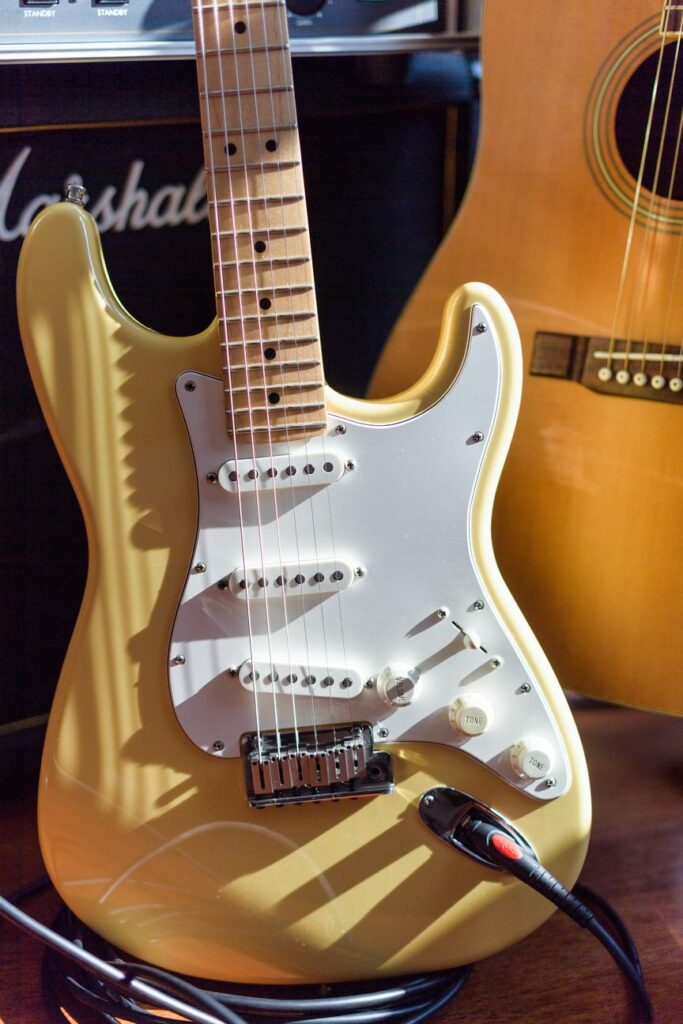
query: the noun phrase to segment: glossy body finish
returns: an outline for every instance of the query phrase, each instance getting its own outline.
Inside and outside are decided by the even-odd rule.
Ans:
[[[537,330],[609,337],[614,323],[616,336],[679,346],[683,331],[683,294],[680,258],[683,202],[656,200],[643,188],[621,300],[617,301],[635,186],[614,145],[613,113],[631,72],[659,46],[660,0],[577,0],[560,6],[553,0],[487,0],[483,38],[483,126],[472,180],[457,218],[397,324],[376,373],[371,394],[379,397],[415,380],[432,355],[437,308],[458,280],[488,280],[507,299],[520,329],[526,372]],[[682,594],[674,557],[683,540],[683,423],[678,406],[595,394],[574,382],[526,375],[519,424],[497,495],[494,523],[495,547],[502,571],[565,687],[598,697],[683,714],[683,694],[678,667],[683,659]],[[601,173],[599,160],[608,152],[611,160]],[[653,216],[667,217],[655,232]]]
[[[575,728],[552,671],[498,575],[490,544],[490,511],[517,410],[520,374],[513,321],[495,293],[480,284],[461,289],[447,305],[438,355],[421,384],[385,403],[366,403],[329,393],[329,412],[346,420],[387,424],[411,416],[437,402],[461,367],[473,302],[481,304],[500,339],[501,390],[494,427],[471,503],[469,543],[476,570],[504,629],[512,633],[562,733],[573,781],[565,796],[542,803],[512,788],[462,752],[423,742],[388,743],[394,757],[396,790],[378,798],[256,811],[247,805],[241,760],[212,758],[191,743],[178,725],[169,696],[167,662],[172,625],[188,571],[197,527],[196,472],[174,389],[178,375],[188,370],[217,376],[216,326],[183,340],[159,336],[133,321],[119,304],[107,279],[96,229],[86,212],[63,203],[42,213],[33,224],[21,256],[18,291],[22,335],[38,395],[82,508],[89,540],[89,574],[84,600],[56,694],[44,755],[39,806],[40,840],[48,869],[63,898],[90,926],[134,955],[191,974],[250,982],[320,981],[427,970],[478,959],[526,935],[552,912],[535,894],[461,859],[422,826],[416,807],[420,794],[435,784],[457,785],[496,807],[525,831],[547,864],[567,884],[573,883],[585,855],[590,813],[586,770]]]

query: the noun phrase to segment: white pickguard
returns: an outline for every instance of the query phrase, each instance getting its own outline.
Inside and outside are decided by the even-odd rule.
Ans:
[[[198,485],[198,531],[195,550],[173,629],[169,652],[171,696],[178,720],[192,742],[214,756],[237,757],[242,733],[360,722],[372,723],[376,742],[421,741],[456,747],[482,762],[511,785],[543,800],[564,794],[571,779],[564,744],[543,695],[510,636],[503,629],[474,566],[470,546],[470,503],[499,402],[500,368],[497,339],[490,323],[486,332],[472,334],[462,369],[452,387],[433,407],[411,419],[385,426],[330,417],[326,436],[290,446],[297,459],[311,455],[317,466],[327,453],[354,465],[329,485],[268,489],[245,483],[233,494],[212,477],[229,461],[270,457],[266,446],[234,445],[226,434],[222,381],[190,371],[177,380],[177,392],[194,452]],[[403,707],[381,701],[373,680],[386,665],[413,665],[421,673],[419,697]],[[509,751],[527,736],[539,739],[553,751],[552,783],[519,775],[513,768]],[[292,672],[315,666],[316,683],[305,692],[280,680],[249,689],[238,669],[249,661],[262,665],[293,666]],[[480,735],[468,736],[452,728],[448,708],[457,697],[470,694],[485,698],[493,712],[491,725]],[[342,591],[310,582],[309,571],[316,564],[346,564],[363,571]],[[307,565],[305,585],[274,590],[271,578],[273,566]],[[244,565],[252,571],[248,599],[231,591],[224,581]],[[362,687],[320,686],[320,668],[337,681],[345,668],[365,682]],[[479,636],[486,651],[468,648],[454,623]],[[263,566],[269,579],[267,594],[259,593],[255,580]],[[486,319],[478,307],[472,323]],[[278,445],[274,454],[281,456],[289,450]]]

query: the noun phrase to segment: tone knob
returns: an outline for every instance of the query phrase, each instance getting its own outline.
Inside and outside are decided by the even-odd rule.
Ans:
[[[536,779],[547,776],[553,767],[555,759],[552,747],[544,740],[533,737],[528,737],[520,740],[511,748],[510,757],[514,771],[521,776]]]
[[[287,8],[297,15],[305,17],[314,14],[324,6],[326,0],[287,0]]]
[[[380,671],[377,677],[376,684],[378,694],[385,703],[392,706],[405,706],[410,704],[417,698],[421,684],[418,670],[405,664],[388,665]]]
[[[488,729],[493,719],[493,709],[489,701],[484,697],[473,694],[456,698],[449,707],[449,721],[454,730],[470,735],[480,735]]]

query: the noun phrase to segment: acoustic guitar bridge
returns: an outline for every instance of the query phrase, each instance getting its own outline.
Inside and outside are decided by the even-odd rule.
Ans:
[[[374,751],[372,727],[365,722],[337,727],[327,726],[311,729],[245,734],[241,741],[249,804],[257,807],[375,795],[391,792],[394,788],[391,757],[386,751]]]

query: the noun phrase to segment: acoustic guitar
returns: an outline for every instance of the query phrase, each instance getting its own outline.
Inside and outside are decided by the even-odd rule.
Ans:
[[[17,289],[21,330],[37,393],[81,506],[89,542],[88,582],[50,716],[40,783],[39,830],[46,866],[62,898],[83,921],[132,956],[196,976],[260,983],[348,979],[436,969],[479,959],[518,940],[545,920],[553,908],[528,888],[454,847],[450,837],[469,806],[508,820],[566,886],[574,883],[585,854],[591,805],[582,750],[559,684],[496,569],[489,530],[493,495],[515,422],[521,378],[519,338],[501,297],[484,284],[465,285],[446,301],[437,354],[420,382],[384,403],[346,398],[324,386],[284,6],[280,0],[199,2],[194,10],[200,103],[217,308],[216,321],[197,336],[176,339],[149,331],[123,310],[109,282],[94,221],[83,207],[83,188],[69,185],[66,201],[41,212],[30,229],[21,256]]]
[[[456,280],[481,279],[491,282],[509,302],[520,329],[524,353],[524,395],[519,425],[497,496],[493,532],[499,565],[566,688],[599,698],[683,714],[683,688],[678,667],[683,659],[683,593],[676,558],[683,542],[683,156],[682,147],[683,55],[681,4],[657,0],[577,0],[559,4],[554,0],[487,0],[483,30],[483,120],[473,176],[458,216],[399,319],[376,371],[371,394],[378,397],[413,382],[431,358],[439,304]]]

